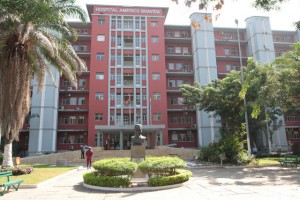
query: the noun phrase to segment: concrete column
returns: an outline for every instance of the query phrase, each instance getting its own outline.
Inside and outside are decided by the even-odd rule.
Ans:
[[[194,75],[194,80],[204,86],[217,78],[216,50],[215,45],[214,32],[213,27],[211,22],[207,22],[204,18],[207,16],[211,18],[211,14],[203,13],[193,13],[190,17],[191,23],[198,23],[200,26],[200,28],[196,28],[191,25],[192,43],[192,48],[194,68],[193,67]],[[219,130],[221,125],[215,118],[209,117],[213,114],[202,111],[196,110],[197,122],[197,130],[198,146],[205,146],[212,142],[215,138],[219,136]]]
[[[123,142],[124,144],[123,131],[120,131],[120,141],[119,139],[120,150],[123,150],[124,149]]]
[[[97,131],[97,147],[101,146],[100,145],[100,131]]]
[[[160,146],[163,146],[163,133],[161,128],[160,131]]]

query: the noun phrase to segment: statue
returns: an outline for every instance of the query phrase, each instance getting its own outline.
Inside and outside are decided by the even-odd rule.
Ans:
[[[142,135],[142,126],[141,124],[137,124],[135,126],[134,125],[135,135],[131,137],[131,146],[138,146],[145,145],[146,137]]]

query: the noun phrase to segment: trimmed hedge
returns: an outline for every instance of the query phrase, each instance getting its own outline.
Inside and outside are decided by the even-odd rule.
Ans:
[[[164,156],[162,157],[147,157],[146,160],[139,164],[139,168],[145,173],[148,174],[149,178],[150,178],[153,176],[157,177],[164,176],[176,175],[175,169],[179,168],[183,168],[186,167],[186,162],[183,160],[177,157]]]
[[[182,183],[188,181],[191,175],[192,175],[191,171],[187,170],[179,169],[177,169],[175,173],[176,173],[176,175],[168,176],[157,177],[153,178],[149,178],[148,183],[148,185],[152,187],[159,186],[163,186],[177,184]]]
[[[126,178],[120,177],[101,176],[97,176],[96,172],[88,172],[90,173],[85,173],[83,176],[84,183],[91,185],[103,187],[118,187],[116,188],[122,187],[126,188],[130,186],[130,180],[127,176]]]
[[[103,187],[121,187],[126,188],[131,186],[131,176],[136,170],[138,166],[145,173],[149,176],[148,182],[149,186],[158,186],[171,185],[181,183],[187,181],[190,177],[192,173],[187,170],[182,170],[178,169],[186,166],[186,162],[179,158],[175,157],[163,156],[165,157],[147,157],[146,160],[139,164],[130,161],[130,158],[110,158],[97,161],[93,163],[93,166],[96,171],[87,173],[83,175],[84,183],[91,185]]]
[[[96,171],[98,176],[118,176],[127,175],[128,177],[132,175],[136,170],[138,166],[138,164],[130,161],[130,158],[107,158],[109,159],[105,159],[97,161],[93,163],[93,166]]]

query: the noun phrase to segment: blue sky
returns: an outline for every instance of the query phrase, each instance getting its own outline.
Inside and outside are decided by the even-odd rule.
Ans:
[[[293,22],[300,20],[300,0],[290,0],[282,4],[280,10],[268,12],[256,9],[251,6],[252,0],[225,0],[225,5],[220,12],[213,11],[210,6],[207,12],[211,13],[214,15],[220,13],[220,16],[217,21],[213,21],[214,27],[237,27],[233,20],[238,19],[239,21],[239,25],[241,28],[245,27],[245,18],[252,16],[270,16],[271,28],[274,30],[295,30]],[[170,0],[76,0],[76,4],[77,4],[85,8],[86,4],[112,5],[135,6],[148,6],[169,7],[169,12],[166,20],[166,24],[189,25],[189,17],[191,13],[196,12],[202,12],[198,10],[198,5],[194,3],[194,5],[190,8],[184,7],[184,0],[179,0],[179,5],[178,5]]]

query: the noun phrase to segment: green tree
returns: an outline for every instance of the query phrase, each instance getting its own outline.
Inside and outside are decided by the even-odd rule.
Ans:
[[[242,130],[241,124],[244,123],[244,117],[245,109],[247,109],[248,115],[249,134],[253,136],[261,131],[266,134],[274,132],[274,131],[282,122],[278,121],[278,116],[282,114],[280,96],[280,83],[278,71],[276,68],[270,65],[262,65],[249,58],[247,67],[243,68],[245,80],[244,84],[241,83],[241,71],[231,71],[224,79],[213,81],[205,86],[200,86],[197,82],[193,86],[189,85],[183,85],[180,90],[185,98],[185,103],[191,106],[197,105],[199,109],[208,112],[213,112],[215,117],[220,117],[222,122],[223,126],[232,129],[233,131]],[[247,100],[246,108],[244,107],[243,98]],[[277,126],[272,127],[270,125],[272,124]]]
[[[63,74],[72,82],[76,85],[76,73],[85,70],[86,66],[74,51],[69,41],[71,38],[76,39],[76,31],[67,25],[65,17],[79,17],[82,21],[86,21],[86,13],[79,7],[75,5],[75,0],[1,0],[0,3],[0,125],[1,133],[4,138],[5,145],[4,150],[4,157],[2,167],[8,167],[13,166],[12,157],[12,142],[18,139],[20,129],[30,109],[30,84],[35,76],[38,83],[38,92],[42,89],[45,83],[45,78],[47,73],[52,77],[50,70],[53,67]]]
[[[291,110],[299,112],[300,110],[300,100],[299,102],[300,96],[300,42],[294,44],[291,51],[286,52],[283,56],[279,57],[277,57],[274,63],[276,67],[280,73],[281,93],[282,108],[287,112],[287,111],[291,111]]]

